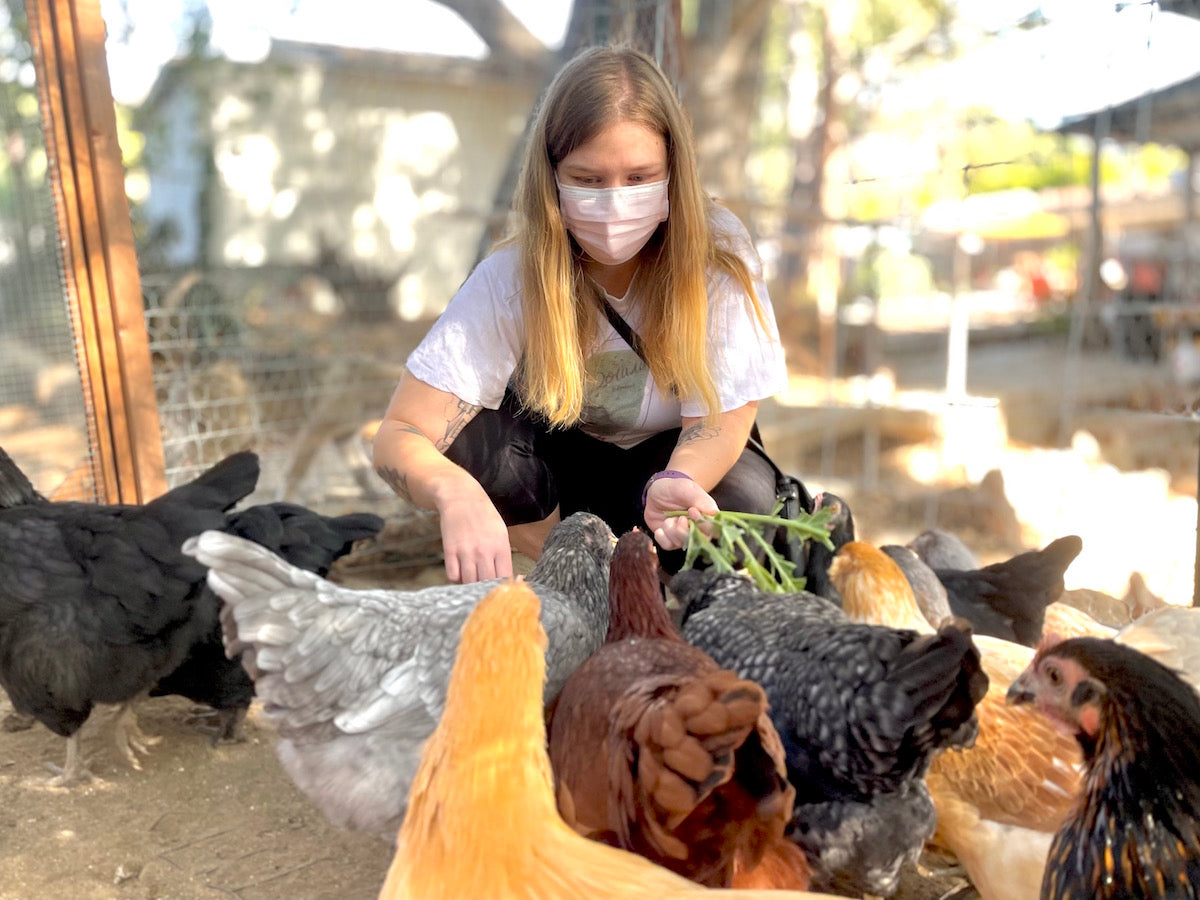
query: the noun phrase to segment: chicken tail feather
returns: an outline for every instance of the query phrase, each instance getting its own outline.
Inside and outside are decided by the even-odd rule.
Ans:
[[[724,669],[686,679],[666,678],[642,683],[625,694],[614,719],[612,739],[625,745],[625,753],[612,753],[612,780],[618,787],[618,802],[613,809],[620,820],[611,824],[622,841],[628,841],[635,824],[668,857],[686,859],[688,846],[671,833],[714,791],[734,778],[736,751],[755,730],[766,707],[766,696],[758,685]]]

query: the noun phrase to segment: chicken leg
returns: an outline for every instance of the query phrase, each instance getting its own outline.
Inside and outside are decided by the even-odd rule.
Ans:
[[[78,784],[88,782],[94,778],[93,773],[83,764],[79,744],[79,731],[66,738],[67,750],[66,759],[62,768],[52,763],[46,764],[56,775],[46,781],[47,785],[53,787],[71,787]]]
[[[135,709],[135,703],[142,698],[138,697],[127,701],[121,704],[113,723],[115,744],[118,751],[126,760],[133,769],[141,771],[141,763],[136,754],[149,755],[149,748],[161,742],[161,737],[147,735],[140,729]]]

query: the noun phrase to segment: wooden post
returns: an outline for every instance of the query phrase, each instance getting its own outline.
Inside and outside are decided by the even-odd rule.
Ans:
[[[164,461],[140,284],[104,46],[105,30],[97,0],[26,0],[63,262],[89,421],[89,439],[96,466],[98,500],[139,504],[165,491]]]

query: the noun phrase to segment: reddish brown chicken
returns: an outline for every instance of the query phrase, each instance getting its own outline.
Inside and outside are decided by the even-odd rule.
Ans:
[[[794,791],[787,779],[782,745],[768,715],[766,696],[760,686],[718,666],[707,654],[685,642],[670,619],[660,591],[656,553],[648,535],[636,529],[622,536],[614,551],[610,571],[610,624],[605,644],[570,676],[551,715],[549,746],[561,814],[579,833],[638,853],[702,885],[721,887],[737,884],[806,889],[809,871],[801,853],[782,835],[792,812]],[[770,860],[770,871],[756,871],[765,858]]]
[[[1062,728],[1074,734],[1085,756],[1085,792],[1052,841],[1041,889],[1041,900],[1115,900],[1129,898],[1161,900],[1195,900],[1200,897],[1200,704],[1195,691],[1172,670],[1136,650],[1106,639],[1083,637],[1042,645],[1027,669],[1010,686],[1007,697],[1011,703],[1031,703]]]

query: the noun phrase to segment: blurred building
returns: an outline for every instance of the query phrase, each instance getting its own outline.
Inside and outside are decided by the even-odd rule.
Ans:
[[[195,266],[208,270],[232,267],[314,267],[341,302],[357,305],[362,313],[394,311],[409,319],[435,314],[465,278],[482,244],[500,230],[508,203],[497,209],[496,195],[541,85],[540,73],[515,71],[490,61],[275,41],[262,62],[183,58],[166,65],[138,114],[138,127],[145,132],[149,193],[142,210],[150,234],[142,266]]]

